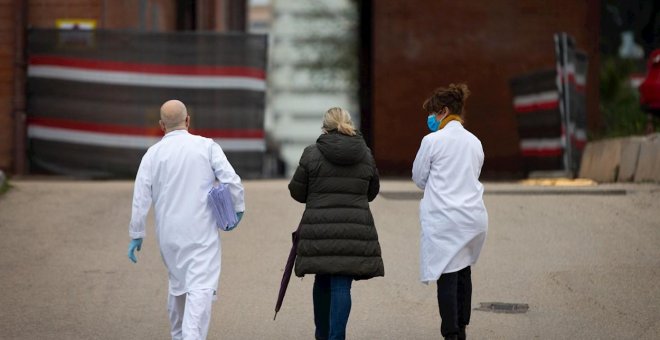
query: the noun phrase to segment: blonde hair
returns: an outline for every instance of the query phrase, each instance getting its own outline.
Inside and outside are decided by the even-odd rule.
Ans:
[[[339,107],[335,107],[328,109],[324,116],[322,129],[325,134],[329,131],[336,130],[341,133],[345,135],[351,136],[355,136],[357,132],[354,126],[349,112]]]

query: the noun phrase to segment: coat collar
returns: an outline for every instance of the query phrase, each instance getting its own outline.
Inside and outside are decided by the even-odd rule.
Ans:
[[[461,126],[462,128],[462,124],[458,121],[450,121],[445,127],[445,128],[450,127],[456,127]]]
[[[186,130],[182,130],[184,129],[180,130],[175,130],[167,133],[163,138],[180,135],[188,134],[190,133]]]

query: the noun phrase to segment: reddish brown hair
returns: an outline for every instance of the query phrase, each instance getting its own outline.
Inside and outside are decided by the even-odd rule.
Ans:
[[[432,94],[423,104],[423,109],[428,113],[440,113],[446,106],[451,114],[462,114],[466,100],[470,93],[467,85],[463,83],[457,84],[452,83],[447,87],[441,87],[434,90]]]

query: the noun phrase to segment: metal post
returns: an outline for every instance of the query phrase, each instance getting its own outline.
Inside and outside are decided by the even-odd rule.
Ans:
[[[562,156],[563,170],[567,173],[571,172],[570,167],[569,148],[570,150],[570,138],[568,132],[568,111],[569,107],[567,102],[567,98],[568,87],[566,71],[566,38],[565,33],[558,33],[554,35],[557,67],[557,86],[559,94],[559,105],[561,128],[561,138],[564,149]]]
[[[26,69],[27,65],[26,60],[27,51],[26,38],[27,14],[27,1],[23,0],[15,0],[15,38],[16,44],[15,48],[14,71],[13,115],[14,127],[14,173],[21,175],[26,173],[26,91],[25,87],[26,81]]]
[[[160,30],[159,23],[160,11],[160,7],[157,5],[152,5],[151,12],[151,31],[152,31],[156,32]]]
[[[107,0],[103,0],[101,4],[101,23],[100,28],[105,29],[106,29],[107,17],[106,12],[107,14]]]
[[[247,14],[246,1],[242,0],[228,0],[225,7],[226,13],[224,16],[226,22],[225,27],[226,30],[232,32],[246,32],[247,28]]]
[[[564,92],[563,92],[565,111],[564,117],[565,133],[565,139],[566,147],[564,156],[565,162],[565,170],[569,173],[572,178],[574,170],[573,169],[572,146],[571,135],[573,134],[570,117],[571,113],[570,98],[570,84],[568,72],[568,37],[567,33],[562,33],[563,56],[562,54],[563,62],[563,74]]]
[[[139,30],[141,31],[145,31],[146,29],[147,8],[147,0],[140,0],[139,3]]]

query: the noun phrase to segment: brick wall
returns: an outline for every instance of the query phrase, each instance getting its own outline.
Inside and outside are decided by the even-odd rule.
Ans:
[[[55,27],[55,20],[62,18],[71,18],[92,19],[97,20],[97,28],[116,29],[140,29],[140,0],[31,0],[28,11],[30,26],[45,28]],[[146,2],[144,28],[148,31],[154,30],[161,31],[172,31],[176,29],[176,0],[150,0]]]
[[[427,133],[426,117],[421,108],[421,104],[434,88],[453,82],[467,82],[472,92],[467,104],[467,126],[482,142],[486,153],[485,174],[515,174],[521,172],[517,133],[509,84],[510,77],[530,71],[555,66],[553,33],[564,31],[574,36],[578,46],[589,54],[589,65],[587,102],[589,127],[593,129],[600,123],[598,108],[598,76],[599,0],[590,0],[582,2],[569,0],[547,1],[520,1],[516,0],[484,1],[421,0],[415,1],[379,0],[373,2],[373,145],[377,161],[384,174],[410,175],[411,166],[422,137]]]

